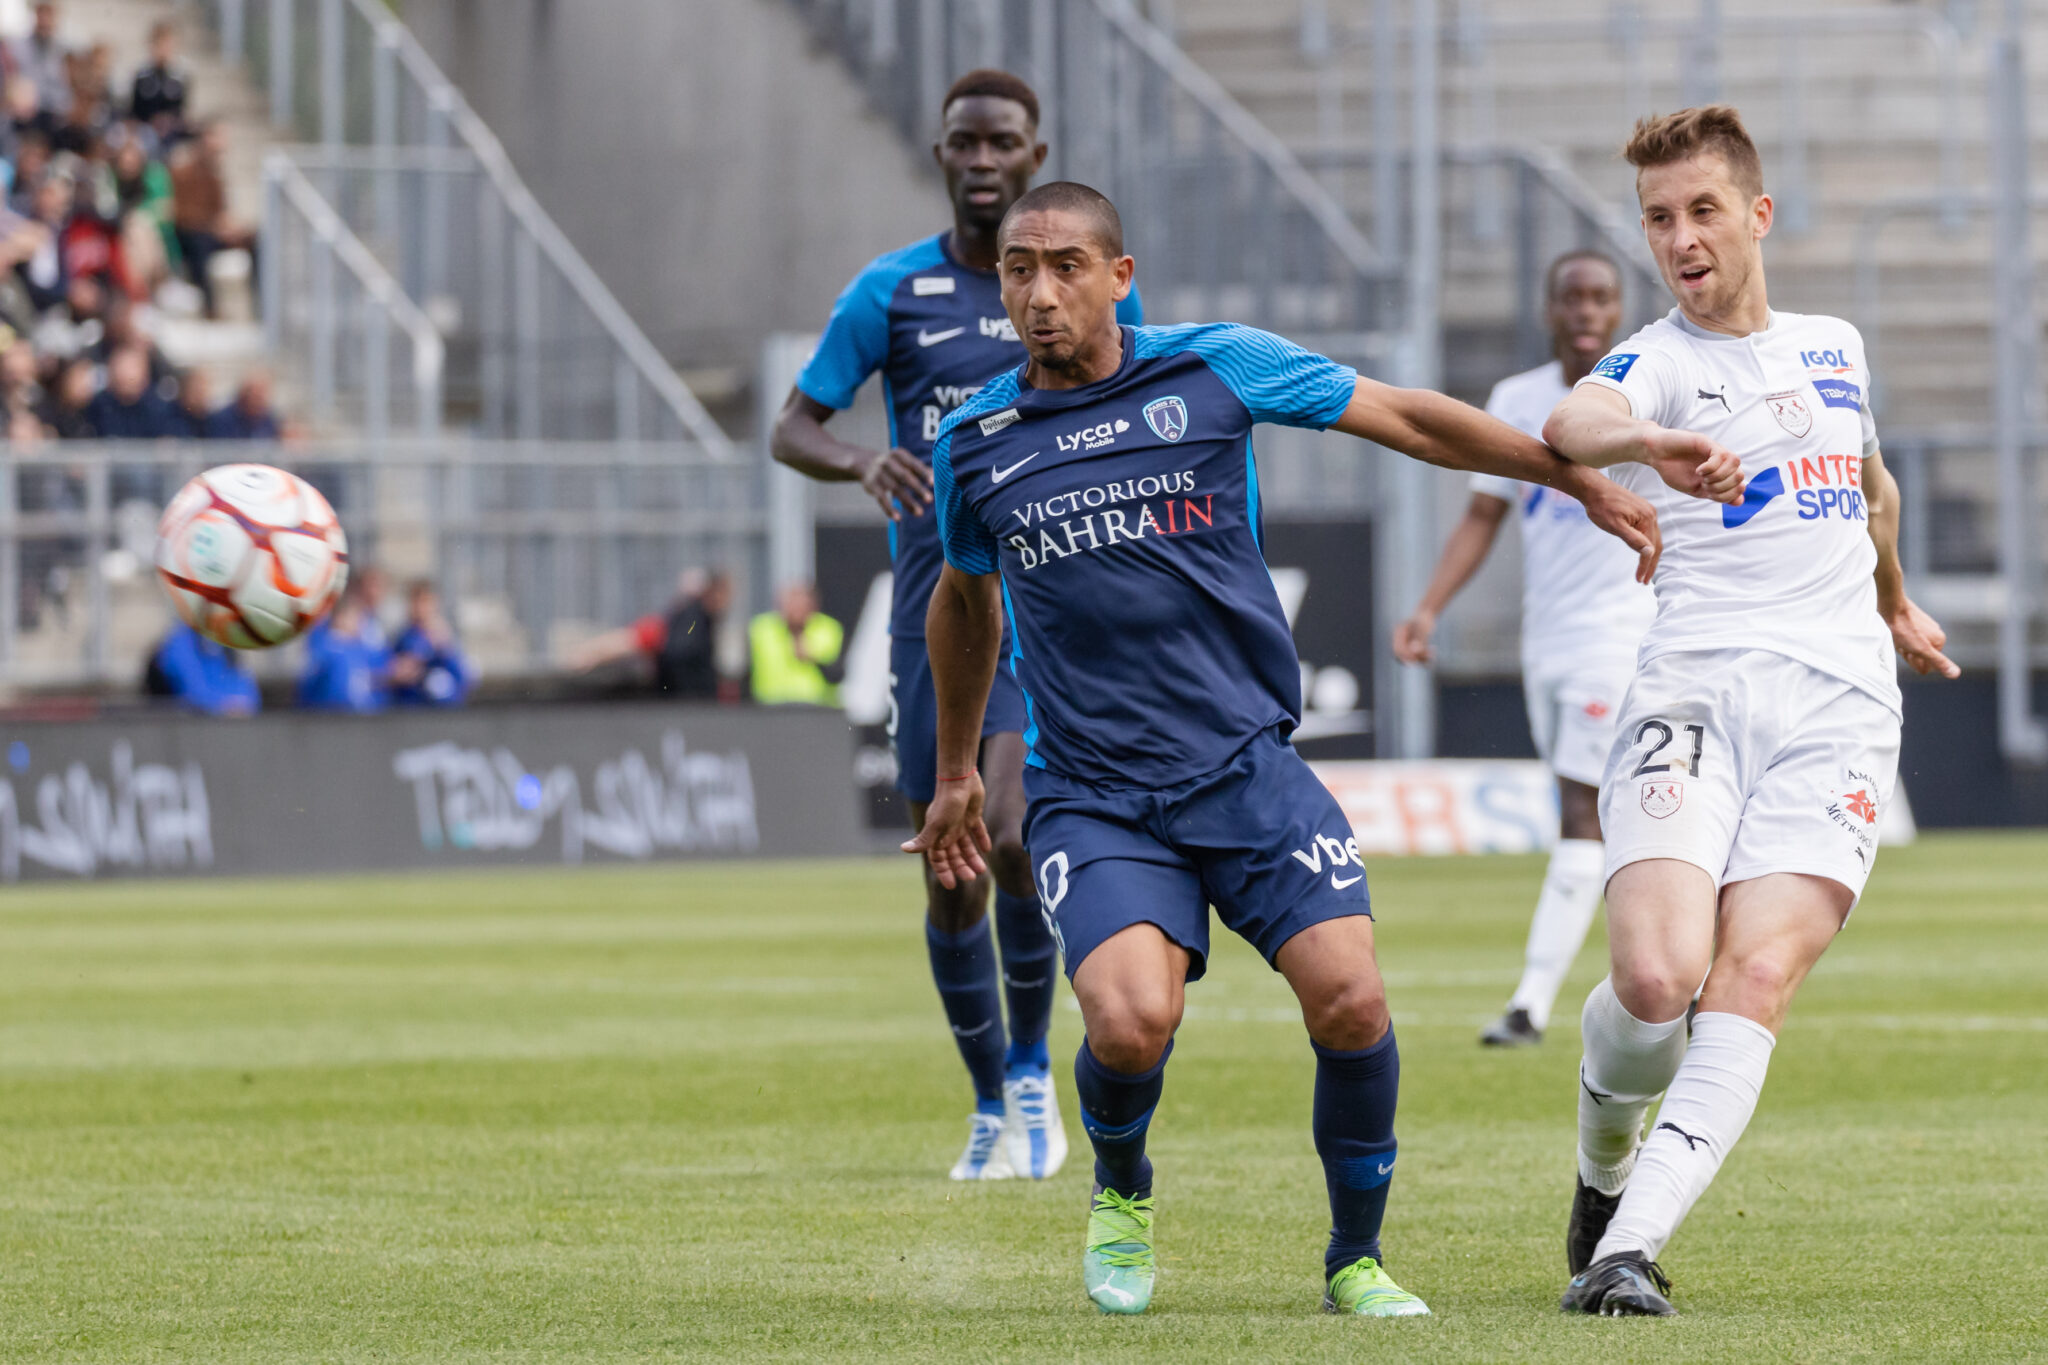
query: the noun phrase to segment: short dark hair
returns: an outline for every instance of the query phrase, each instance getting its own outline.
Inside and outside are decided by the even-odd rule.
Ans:
[[[1612,256],[1596,248],[1578,248],[1566,252],[1554,259],[1546,270],[1544,296],[1547,301],[1556,298],[1559,277],[1566,266],[1583,261],[1595,262],[1606,267],[1614,274],[1618,286],[1623,282],[1623,274],[1620,266]]]
[[[1760,155],[1734,106],[1714,104],[1686,109],[1669,115],[1644,117],[1637,122],[1623,152],[1624,158],[1638,170],[1673,163],[1704,154],[1721,155],[1738,187],[1753,199],[1764,192]]]
[[[1036,128],[1040,117],[1039,99],[1031,86],[1021,78],[1007,71],[993,68],[980,68],[966,73],[953,82],[942,101],[941,117],[960,99],[979,96],[994,97],[1012,101],[1023,107],[1032,126]]]
[[[1109,199],[1091,187],[1073,181],[1055,181],[1030,189],[1013,204],[1004,216],[1003,229],[1020,214],[1042,211],[1076,212],[1088,219],[1092,231],[1106,258],[1113,261],[1124,255],[1124,242],[1120,216]]]

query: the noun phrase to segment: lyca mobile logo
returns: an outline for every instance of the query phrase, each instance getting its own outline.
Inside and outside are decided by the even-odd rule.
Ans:
[[[1019,337],[1012,322],[1007,316],[993,318],[984,315],[978,318],[980,336],[1011,342],[1019,342]]]
[[[1105,422],[1057,437],[1058,449],[1064,452],[1101,449],[1113,444],[1116,436],[1129,430],[1130,423],[1125,419],[1119,418],[1112,422]]]

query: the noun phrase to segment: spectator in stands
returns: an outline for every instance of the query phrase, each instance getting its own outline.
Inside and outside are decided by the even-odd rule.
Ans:
[[[118,346],[108,358],[106,387],[88,404],[87,415],[101,439],[155,439],[183,435],[185,427],[177,412],[152,388],[149,353],[141,344],[131,341]]]
[[[212,439],[276,441],[282,437],[281,424],[273,406],[271,375],[263,369],[252,369],[244,377],[231,404],[220,409],[211,418],[207,435]]]
[[[17,185],[30,176],[24,174],[23,149],[32,138],[37,142],[45,158],[57,127],[56,118],[41,108],[38,89],[32,77],[15,75],[7,79],[4,88],[6,120],[0,127],[0,151],[15,169]]]
[[[172,169],[173,219],[181,255],[191,282],[201,290],[207,317],[217,317],[217,304],[210,275],[212,260],[223,249],[238,248],[254,252],[254,231],[229,215],[222,161],[225,149],[225,133],[218,121],[202,125],[197,137],[179,146]]]
[[[32,217],[34,196],[48,172],[52,157],[49,136],[31,129],[20,136],[12,163],[14,172],[7,204],[12,211],[24,217]]]
[[[785,585],[778,595],[778,609],[755,616],[749,627],[750,661],[753,699],[764,704],[804,703],[838,705],[838,684],[844,672],[841,660],[843,629],[838,621],[820,611],[814,586],[807,581]]]
[[[90,359],[80,357],[65,363],[59,371],[56,383],[46,397],[40,416],[44,426],[56,437],[67,440],[94,440],[99,434],[91,414],[91,405],[97,391],[96,368]]]
[[[177,415],[180,423],[180,435],[188,439],[205,439],[211,427],[214,414],[211,373],[203,367],[195,366],[184,373],[178,383]]]
[[[149,41],[149,62],[137,71],[132,82],[128,116],[150,127],[159,145],[167,148],[184,134],[188,81],[182,65],[176,61],[178,38],[176,26],[167,19],[152,25]]]
[[[124,283],[131,301],[145,302],[153,298],[163,282],[170,277],[176,257],[176,238],[171,222],[171,189],[167,168],[148,154],[140,124],[130,124],[119,127],[110,142],[113,154],[101,171],[104,183],[100,197],[110,207],[116,223]]]
[[[174,697],[183,705],[204,714],[219,716],[248,716],[260,711],[260,694],[255,680],[237,651],[200,635],[181,621],[175,624],[149,660],[144,689],[152,695]]]
[[[431,581],[422,579],[409,585],[407,624],[392,650],[392,702],[401,705],[457,706],[466,699],[473,679],[458,642],[442,610],[438,590]]]
[[[16,416],[24,414],[34,417],[43,404],[45,395],[39,380],[40,366],[33,345],[27,338],[12,337],[0,351],[0,412],[4,412],[10,421]]]
[[[55,0],[38,0],[34,7],[33,27],[30,33],[13,41],[9,52],[12,70],[31,81],[37,93],[39,109],[60,118],[70,111],[71,86],[66,61],[68,50],[58,39],[59,13]]]
[[[96,42],[89,48],[70,52],[66,57],[65,66],[71,93],[69,109],[62,117],[52,138],[53,148],[90,160],[96,159],[100,140],[112,122],[114,114],[110,85],[112,56],[106,42]]]
[[[308,709],[372,713],[389,709],[390,654],[359,585],[352,583],[328,618],[306,634],[306,659],[296,692],[299,706]]]
[[[679,575],[675,597],[662,612],[647,615],[627,626],[600,634],[581,645],[571,658],[571,666],[585,673],[624,659],[647,660],[656,692],[676,700],[736,700],[736,687],[718,674],[716,660],[718,631],[731,602],[732,586],[728,574],[692,568]]]
[[[31,219],[45,231],[32,255],[15,267],[27,290],[31,305],[39,314],[65,301],[69,283],[64,261],[63,234],[71,213],[74,186],[70,176],[54,168],[31,190]]]
[[[58,306],[43,310],[33,324],[31,338],[39,354],[47,360],[63,362],[82,355],[100,365],[104,364],[108,354],[105,320],[105,296],[97,281],[89,277],[77,277],[67,283],[64,302]]]

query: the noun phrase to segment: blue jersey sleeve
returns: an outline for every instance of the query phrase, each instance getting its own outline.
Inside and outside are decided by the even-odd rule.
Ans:
[[[827,407],[842,410],[851,406],[859,389],[886,360],[889,333],[888,306],[901,271],[884,269],[879,261],[859,273],[839,296],[815,352],[795,381],[801,392]]]
[[[1356,371],[1268,332],[1236,324],[1201,324],[1149,329],[1139,332],[1139,357],[1192,352],[1198,355],[1249,410],[1253,421],[1317,429],[1327,428],[1342,416],[1351,399],[1357,379]]]
[[[935,502],[940,540],[947,563],[966,574],[987,575],[997,571],[997,542],[966,504],[955,479],[951,455],[953,431],[945,429],[933,448]]]

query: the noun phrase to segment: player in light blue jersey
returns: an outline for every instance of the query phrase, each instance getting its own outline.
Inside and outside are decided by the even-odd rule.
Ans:
[[[946,94],[935,158],[944,174],[954,213],[953,228],[879,257],[860,272],[839,298],[815,353],[800,375],[772,434],[775,458],[816,479],[860,482],[888,514],[894,578],[891,623],[891,737],[902,791],[919,826],[934,790],[936,721],[924,634],[925,613],[942,564],[931,500],[930,450],[944,416],[974,395],[985,380],[1021,362],[1024,353],[1002,304],[996,272],[996,229],[1045,159],[1036,96],[1025,82],[1006,72],[980,69],[960,78]],[[982,768],[988,776],[997,937],[988,925],[989,877],[952,889],[927,876],[926,937],[933,975],[977,1097],[967,1145],[951,1172],[954,1179],[1044,1178],[1059,1170],[1068,1147],[1051,1081],[1046,1040],[1056,988],[1055,948],[1040,911],[1022,841],[1024,703],[1008,670],[998,670],[991,683],[982,729]],[[890,449],[876,451],[836,439],[824,425],[879,370],[890,422]],[[1135,294],[1119,308],[1125,322],[1141,320]],[[1006,1047],[1002,997],[1009,1004]]]
[[[1026,839],[1087,1030],[1074,1067],[1084,1123],[1097,1161],[1082,1280],[1101,1311],[1141,1312],[1152,1298],[1154,1198],[1145,1142],[1188,983],[1206,969],[1209,906],[1282,972],[1299,999],[1318,1062],[1312,1129],[1324,1165],[1332,1226],[1323,1275],[1325,1309],[1374,1317],[1428,1312],[1381,1268],[1379,1232],[1396,1155],[1393,1126],[1399,1062],[1378,970],[1363,865],[1343,812],[1288,742],[1301,711],[1298,659],[1262,554],[1254,423],[1339,429],[1437,464],[1502,474],[1581,497],[1594,520],[1641,550],[1645,575],[1656,562],[1656,521],[1645,500],[1558,458],[1538,441],[1443,395],[1387,388],[1267,333],[1232,325],[1126,328],[1114,316],[1135,272],[1114,208],[1096,191],[1064,181],[1028,192],[1006,216],[1000,240],[1004,305],[1029,354],[1028,363],[993,380],[942,424],[933,457],[945,568],[926,623],[938,709],[938,792],[909,851],[923,853],[947,885],[980,875],[989,841],[976,762],[982,710],[1009,618],[1013,664],[1027,704]],[[1674,461],[1668,476],[1690,484],[1695,471]]]

